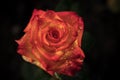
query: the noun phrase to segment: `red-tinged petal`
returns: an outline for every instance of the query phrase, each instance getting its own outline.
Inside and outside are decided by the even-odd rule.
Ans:
[[[32,16],[27,26],[24,30],[24,32],[25,32],[29,31],[32,27],[32,26],[35,21],[33,21],[36,16],[40,18],[45,14],[45,12],[41,10],[34,9],[33,14],[32,12]]]
[[[45,11],[41,10],[34,9],[32,17],[33,16],[39,16],[39,18],[43,17],[43,16],[45,13]]]
[[[65,21],[65,22],[70,24],[70,25],[74,27],[74,24],[78,24],[76,22],[78,21],[78,17],[76,13],[74,12],[57,12],[58,16]]]
[[[29,60],[26,60],[30,62],[31,62],[37,59],[35,57],[32,53],[32,45],[28,42],[29,38],[28,35],[24,35],[19,41],[18,39],[19,46],[18,47],[18,51],[16,51],[20,54],[29,58]]]
[[[78,58],[82,60],[84,60],[85,56],[82,50],[82,49],[77,46],[73,49],[72,53],[74,54],[70,57],[73,59],[77,59]]]
[[[79,46],[81,47],[82,35],[83,35],[84,25],[82,18],[79,18],[79,26],[78,35],[79,33],[78,38],[77,36]]]
[[[48,70],[57,71],[59,73],[67,75],[72,76],[80,69],[81,69],[84,57],[83,52],[79,47],[75,47],[73,48],[65,51],[68,51],[63,53],[65,53],[58,62],[59,63],[57,63],[53,66],[48,69]]]
[[[77,36],[79,46],[81,47],[81,43],[83,32],[84,26],[82,18],[77,16],[76,13],[72,12],[60,12],[56,13],[61,17],[59,18],[62,18],[65,22],[70,24],[73,31],[70,32],[74,32],[72,33],[76,35],[77,33],[78,37]],[[76,31],[77,31],[77,32],[76,33]]]
[[[41,55],[48,60],[55,61],[59,59],[59,55],[55,55],[55,52],[50,52],[44,51],[47,49],[42,49],[45,47],[41,48],[38,48],[37,46],[37,50],[38,50],[40,54],[38,55]]]
[[[51,10],[47,10],[44,16],[44,17],[52,20],[59,19],[57,20],[62,20],[55,12]]]
[[[50,74],[53,75],[55,73],[53,71],[49,71],[48,72],[47,67],[49,67],[49,64],[54,64],[51,62],[48,63],[48,61],[45,57],[44,55],[40,54],[40,52],[34,47],[32,50],[33,55],[35,56],[36,60],[33,61],[35,62],[30,62],[36,65],[46,71]]]

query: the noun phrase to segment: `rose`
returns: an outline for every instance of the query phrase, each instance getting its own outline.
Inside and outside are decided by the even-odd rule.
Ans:
[[[30,21],[24,31],[25,33],[25,34],[21,39],[16,41],[19,44],[18,49],[18,53],[22,55],[25,60],[31,63],[33,63],[35,64],[52,75],[56,72],[57,73],[63,74],[71,76],[75,74],[76,72],[77,71],[81,69],[84,58],[85,57],[83,52],[81,48],[81,42],[83,31],[83,22],[81,18],[74,12],[55,12],[51,10],[46,11],[38,10],[35,9],[30,20]]]

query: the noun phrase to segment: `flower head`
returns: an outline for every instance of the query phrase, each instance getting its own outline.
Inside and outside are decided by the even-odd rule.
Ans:
[[[18,45],[19,43],[18,49],[18,53],[22,55],[24,60],[37,65],[37,66],[41,68],[47,72],[52,75],[56,72],[62,74],[68,75],[71,76],[75,74],[76,72],[76,71],[80,70],[85,56],[81,48],[81,42],[83,31],[83,22],[81,18],[74,12],[55,12],[51,10],[46,11],[38,10],[35,9],[33,12],[32,16],[27,26],[24,31],[25,33],[23,37],[19,40],[17,40]]]

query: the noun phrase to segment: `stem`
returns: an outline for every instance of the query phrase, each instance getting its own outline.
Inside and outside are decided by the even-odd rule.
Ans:
[[[54,75],[51,80],[62,80],[59,75],[55,72]]]

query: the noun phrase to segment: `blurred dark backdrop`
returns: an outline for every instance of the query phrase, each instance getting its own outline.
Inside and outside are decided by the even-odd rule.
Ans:
[[[0,60],[0,76],[1,80],[11,79],[12,80],[36,80],[34,79],[43,80],[49,80],[42,76],[41,75],[42,74],[47,75],[47,77],[51,77],[48,75],[43,71],[41,73],[40,76],[38,74],[40,73],[37,67],[24,61],[19,54],[18,55],[16,51],[17,49],[17,45],[15,42],[15,40],[20,38],[23,34],[23,30],[26,26],[31,16],[32,12],[34,8],[45,10],[49,10],[47,9],[58,11],[74,11],[78,13],[83,18],[85,25],[85,29],[83,38],[82,47],[85,53],[86,57],[84,63],[83,69],[81,71],[80,76],[79,74],[73,77],[72,79],[70,76],[69,80],[106,80],[111,79],[115,80],[119,77],[117,73],[119,68],[118,66],[119,60],[118,55],[119,51],[118,46],[120,27],[120,0],[1,0],[0,3],[0,33],[1,37]],[[37,78],[32,76],[38,76]],[[68,77],[64,79],[67,80]],[[79,78],[79,76],[81,77],[83,78]]]

